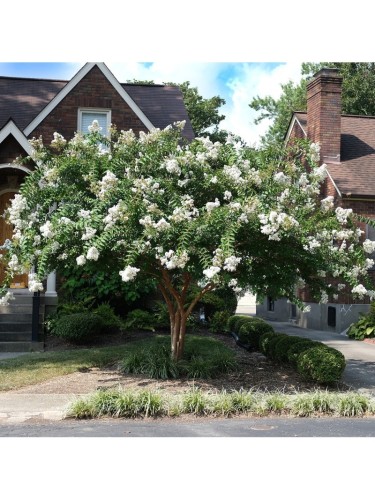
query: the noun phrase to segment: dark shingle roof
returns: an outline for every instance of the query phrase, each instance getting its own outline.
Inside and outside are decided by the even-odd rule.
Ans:
[[[27,78],[4,77],[0,77],[0,130],[11,118],[21,131],[30,123],[67,83],[66,81],[56,80],[43,80]]]
[[[60,91],[69,81],[8,77],[0,77],[0,131],[11,118],[20,130],[24,130],[27,126]],[[161,85],[146,85],[122,84],[122,86],[155,127],[162,129],[176,121],[187,120],[183,136],[188,139],[193,139],[194,135],[181,92],[177,87],[173,87]]]
[[[375,117],[369,116],[341,115],[341,162],[335,164],[331,163],[327,163],[327,167],[330,174],[341,194],[349,196],[375,196]],[[295,113],[296,116],[307,133],[307,126],[306,113]]]

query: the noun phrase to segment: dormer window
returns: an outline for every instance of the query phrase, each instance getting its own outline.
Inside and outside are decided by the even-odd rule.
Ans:
[[[95,120],[98,122],[100,129],[101,134],[107,137],[109,136],[109,129],[111,122],[111,109],[101,109],[83,108],[79,108],[78,113],[78,131],[84,134],[89,133],[89,128]]]

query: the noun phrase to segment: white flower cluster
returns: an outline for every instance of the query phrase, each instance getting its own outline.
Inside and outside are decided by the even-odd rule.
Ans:
[[[329,196],[321,200],[321,209],[326,212],[334,208],[334,198],[333,196]]]
[[[152,177],[146,178],[141,177],[141,178],[134,179],[133,183],[134,185],[133,189],[131,187],[132,192],[136,193],[140,193],[142,194],[145,192],[157,192],[163,195],[164,191],[164,190],[160,189],[160,184],[154,181],[154,179],[150,178]]]
[[[79,210],[77,215],[82,218],[89,218],[91,214],[91,211],[90,210],[86,210],[82,209],[80,210]]]
[[[375,250],[375,241],[372,241],[368,239],[366,239],[363,243],[363,248],[366,253],[370,254],[374,252]]]
[[[199,215],[199,211],[194,205],[194,200],[188,195],[184,195],[181,200],[182,204],[182,207],[176,207],[173,212],[172,216],[169,216],[169,220],[176,222],[180,222],[186,220],[191,220]]]
[[[235,293],[239,293],[243,291],[242,287],[240,287],[239,288],[237,279],[231,279],[228,284],[229,287],[232,288]]]
[[[54,231],[52,229],[52,224],[50,221],[46,221],[46,223],[40,227],[40,231],[43,237],[49,239],[53,238],[55,235]]]
[[[103,219],[103,221],[106,225],[104,229],[105,230],[106,230],[113,226],[117,221],[121,220],[125,221],[129,218],[125,215],[126,211],[126,206],[124,206],[122,200],[118,200],[120,201],[115,205],[109,208],[107,216]]]
[[[146,216],[140,219],[139,218],[139,223],[144,226],[145,226],[146,229],[151,228],[153,228],[157,230],[157,232],[165,231],[165,230],[169,229],[170,225],[169,221],[168,223],[164,218],[162,218],[157,222],[153,221],[151,217],[147,214]]]
[[[237,271],[236,270],[238,265],[241,261],[242,260],[241,257],[229,256],[231,257],[227,257],[224,262],[224,270],[231,272]]]
[[[274,180],[279,183],[282,184],[286,184],[290,183],[290,177],[285,175],[283,172],[278,172],[274,174]]]
[[[167,171],[168,172],[174,175],[175,175],[179,176],[181,173],[181,169],[179,165],[177,160],[173,158],[169,159],[163,164],[163,166]]]
[[[319,162],[320,158],[320,144],[318,143],[313,143],[310,145],[310,149],[311,159],[316,162]]]
[[[27,200],[23,196],[19,194],[15,194],[14,198],[11,201],[10,207],[7,210],[9,218],[9,222],[14,225],[14,229],[13,233],[15,239],[21,239],[21,230],[24,229],[27,224],[27,222],[23,220],[22,216],[22,212],[27,209]]]
[[[363,299],[365,295],[369,294],[368,293],[367,289],[361,284],[360,284],[352,288],[351,292],[360,299]]]
[[[92,239],[95,235],[97,231],[96,229],[90,227],[86,227],[85,229],[85,233],[84,233],[81,238],[84,242],[85,241]]]
[[[224,174],[235,184],[242,184],[246,181],[243,179],[241,170],[236,166],[231,166],[225,165],[223,171]]]
[[[203,269],[203,273],[208,279],[212,279],[215,275],[219,273],[221,269],[217,266],[210,266],[210,267],[204,270]]]
[[[131,129],[124,131],[125,130],[121,130],[121,131],[118,138],[117,144],[123,144],[127,146],[128,146],[134,143],[136,139],[135,133],[134,133],[132,129]]]
[[[168,270],[172,270],[176,268],[184,268],[186,264],[189,260],[189,257],[186,251],[184,251],[180,254],[176,254],[173,250],[169,250],[162,256],[158,256],[159,259],[163,266],[165,266]]]
[[[42,282],[38,281],[38,278],[36,274],[32,273],[33,274],[29,274],[28,287],[28,288],[30,292],[34,292],[43,291],[43,286]]]
[[[125,269],[119,272],[119,274],[124,282],[126,282],[133,281],[140,270],[139,268],[133,267],[128,265]]]
[[[323,164],[319,167],[317,167],[313,169],[311,173],[311,177],[314,181],[321,182],[327,177],[327,168],[326,164]]]
[[[347,219],[353,211],[352,209],[345,209],[341,207],[337,207],[335,211],[336,217],[339,223],[343,224],[347,223]]]
[[[97,120],[93,120],[92,124],[89,126],[88,127],[88,131],[91,133],[100,132],[102,129],[103,128],[99,126],[99,122]]]
[[[106,174],[103,176],[102,180],[98,182],[99,186],[99,191],[98,195],[99,199],[104,199],[107,193],[108,192],[114,188],[115,188],[118,182],[118,179],[114,173],[108,170],[107,170]]]
[[[311,252],[312,252],[316,249],[321,247],[321,243],[314,237],[313,236],[309,236],[308,239],[307,244],[303,245],[304,250]]]
[[[4,296],[0,298],[0,306],[5,306],[9,305],[9,301],[12,300],[16,299],[15,298],[13,293],[8,291]]]
[[[76,262],[78,266],[83,266],[86,262],[86,257],[83,255],[81,255],[76,258]]]
[[[206,209],[208,213],[209,213],[216,208],[220,206],[220,202],[217,197],[215,200],[215,202],[207,202],[206,205]]]
[[[264,234],[269,235],[269,240],[280,241],[280,230],[290,230],[294,227],[299,227],[299,222],[292,217],[283,212],[279,213],[275,211],[271,211],[269,215],[261,214],[258,216],[261,223],[262,224],[261,231]]]
[[[64,147],[67,142],[65,138],[60,134],[56,132],[54,132],[53,135],[54,139],[51,141],[51,145],[54,147],[59,148]]]
[[[99,252],[96,247],[90,247],[88,251],[86,256],[87,260],[92,260],[97,261],[99,257]]]

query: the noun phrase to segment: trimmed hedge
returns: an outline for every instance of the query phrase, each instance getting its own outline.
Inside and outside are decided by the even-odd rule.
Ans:
[[[248,321],[241,324],[238,335],[240,340],[243,344],[247,344],[251,349],[259,350],[259,345],[260,337],[265,333],[274,333],[273,327],[261,319],[252,317]]]
[[[320,383],[332,383],[339,380],[345,368],[346,363],[344,355],[335,349],[322,344],[308,349],[299,354],[297,361],[297,370],[304,378],[313,380]]]
[[[282,333],[276,333],[272,327],[262,319],[255,317],[240,315],[236,315],[229,318],[227,325],[229,331],[237,334],[241,343],[245,346],[259,351],[272,360],[282,364],[291,364],[305,379],[320,383],[330,384],[339,380],[346,365],[345,358],[342,353],[322,343],[305,338],[296,336],[292,336]]]

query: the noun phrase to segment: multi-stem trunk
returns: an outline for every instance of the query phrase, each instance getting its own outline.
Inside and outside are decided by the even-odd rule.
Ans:
[[[171,356],[173,360],[177,361],[182,358],[184,350],[185,340],[187,321],[195,306],[202,297],[206,293],[214,288],[213,284],[206,285],[194,298],[188,305],[186,302],[187,292],[192,281],[190,274],[186,273],[183,276],[182,286],[180,291],[173,285],[171,278],[166,270],[162,268],[162,280],[159,284],[159,288],[166,302],[170,319],[171,343]]]

